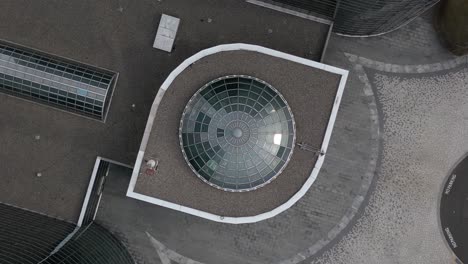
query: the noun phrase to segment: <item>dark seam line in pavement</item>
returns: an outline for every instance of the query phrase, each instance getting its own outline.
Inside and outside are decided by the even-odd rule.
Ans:
[[[364,84],[363,91],[365,95],[361,96],[367,98],[370,102],[368,105],[370,113],[371,131],[371,140],[373,143],[372,152],[367,171],[363,177],[367,177],[367,181],[361,185],[358,196],[354,199],[350,209],[345,213],[340,222],[335,225],[328,233],[327,239],[322,239],[318,241],[311,247],[288,260],[285,260],[279,263],[281,264],[304,263],[312,258],[318,258],[335,245],[352,230],[357,221],[361,218],[368,203],[371,195],[375,189],[376,184],[379,174],[379,168],[381,163],[382,143],[382,138],[379,131],[383,131],[383,124],[380,104],[378,102],[375,89],[370,83],[366,73],[360,64],[358,68],[354,61],[349,60],[350,63],[355,66],[353,70],[357,71],[360,82]]]
[[[369,110],[374,113],[373,118],[371,112],[371,138],[375,145],[372,149],[371,160],[366,174],[371,173],[369,183],[368,185],[362,185],[360,192],[361,195],[355,199],[352,204],[356,209],[349,209],[345,216],[348,217],[348,221],[340,231],[334,238],[330,239],[330,242],[321,249],[312,257],[319,258],[325,254],[330,249],[334,246],[351,231],[357,222],[364,214],[364,210],[369,203],[370,198],[375,189],[377,181],[380,175],[380,167],[382,156],[382,146],[383,140],[379,133],[383,130],[383,124],[381,106],[378,100],[376,89],[370,83],[364,68],[356,68],[352,69],[356,71],[361,75],[360,82],[364,84],[363,90],[366,97],[370,99],[372,103],[369,103]],[[350,60],[351,64],[355,66],[358,64]],[[359,197],[364,197],[360,202]],[[302,263],[308,260],[306,258]],[[338,226],[343,223],[339,223]]]

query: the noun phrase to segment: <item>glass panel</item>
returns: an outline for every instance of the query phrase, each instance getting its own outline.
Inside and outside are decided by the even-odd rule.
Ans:
[[[24,48],[14,47],[10,44],[0,43],[0,91],[16,94],[26,98],[35,99],[39,99],[53,105],[58,105],[76,112],[76,111],[97,116],[102,119],[102,107],[105,101],[109,100],[108,96],[115,74],[86,66],[72,65],[64,60],[36,52],[30,52]],[[77,102],[71,98],[77,98],[88,103],[86,105],[87,110],[81,107],[76,107]],[[95,97],[96,93],[100,94],[97,101],[85,97]],[[80,106],[85,106],[82,102]]]
[[[275,89],[262,81],[248,76],[231,76],[218,79],[204,86],[194,95],[184,111],[180,128],[181,137],[181,145],[185,158],[192,166],[196,175],[213,186],[224,190],[235,191],[246,191],[255,189],[264,185],[278,176],[279,172],[285,167],[291,156],[294,144],[295,127],[290,108]],[[194,134],[195,140],[190,136],[186,136]]]

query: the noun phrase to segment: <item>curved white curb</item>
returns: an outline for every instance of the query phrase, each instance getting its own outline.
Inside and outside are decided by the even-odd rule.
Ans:
[[[321,148],[322,153],[326,153],[346,82],[348,74],[347,70],[342,69],[274,50],[260,46],[240,43],[234,44],[226,44],[217,46],[203,50],[188,58],[172,71],[161,86],[152,105],[140,148],[127,192],[127,196],[133,198],[169,208],[193,215],[208,219],[213,221],[234,224],[254,223],[273,217],[293,206],[302,196],[304,196],[317,177],[325,158],[325,154],[319,156],[314,167],[311,174],[299,191],[292,196],[288,201],[276,208],[268,212],[253,216],[241,217],[226,217],[191,208],[134,192],[135,187],[148,140],[159,105],[165,93],[177,76],[192,64],[204,57],[217,53],[225,51],[234,51],[243,50],[261,53],[271,56],[280,58],[336,74],[341,75],[341,79],[339,85]]]

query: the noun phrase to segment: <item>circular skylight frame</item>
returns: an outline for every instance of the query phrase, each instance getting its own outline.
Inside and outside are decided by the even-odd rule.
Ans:
[[[180,120],[179,131],[179,142],[182,153],[186,162],[195,175],[204,182],[211,186],[224,191],[233,192],[245,192],[258,189],[268,184],[278,177],[285,169],[291,158],[294,150],[296,139],[296,126],[294,117],[291,108],[281,93],[271,85],[260,79],[247,75],[226,75],[213,80],[198,89],[190,99],[186,105]],[[276,94],[284,105],[283,108],[286,109],[290,119],[282,120],[288,123],[288,143],[286,148],[288,152],[286,159],[281,162],[284,162],[274,175],[262,183],[246,188],[227,188],[209,181],[202,175],[199,172],[192,164],[184,148],[183,131],[184,121],[186,116],[192,108],[194,100],[206,89],[211,85],[222,80],[232,79],[233,78],[239,78],[250,79],[252,82],[255,81],[262,84],[272,90],[275,94],[274,99]],[[272,101],[268,101],[267,104],[271,102]]]

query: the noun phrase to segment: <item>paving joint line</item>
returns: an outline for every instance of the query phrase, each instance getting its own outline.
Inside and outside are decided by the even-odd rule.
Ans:
[[[379,118],[376,100],[372,87],[366,73],[361,65],[356,63],[357,59],[353,57],[351,59],[347,56],[350,62],[355,65],[354,69],[357,73],[359,80],[364,84],[363,89],[364,96],[367,100],[370,114],[371,126],[371,141],[373,145],[371,149],[371,157],[365,174],[364,172],[362,183],[359,192],[353,201],[350,207],[339,222],[328,232],[326,238],[322,238],[313,245],[304,251],[298,253],[292,258],[280,262],[277,264],[296,264],[306,260],[315,255],[336,238],[351,222],[356,216],[364,201],[365,201],[377,170],[377,166],[380,154],[381,147],[380,128],[381,123]]]

